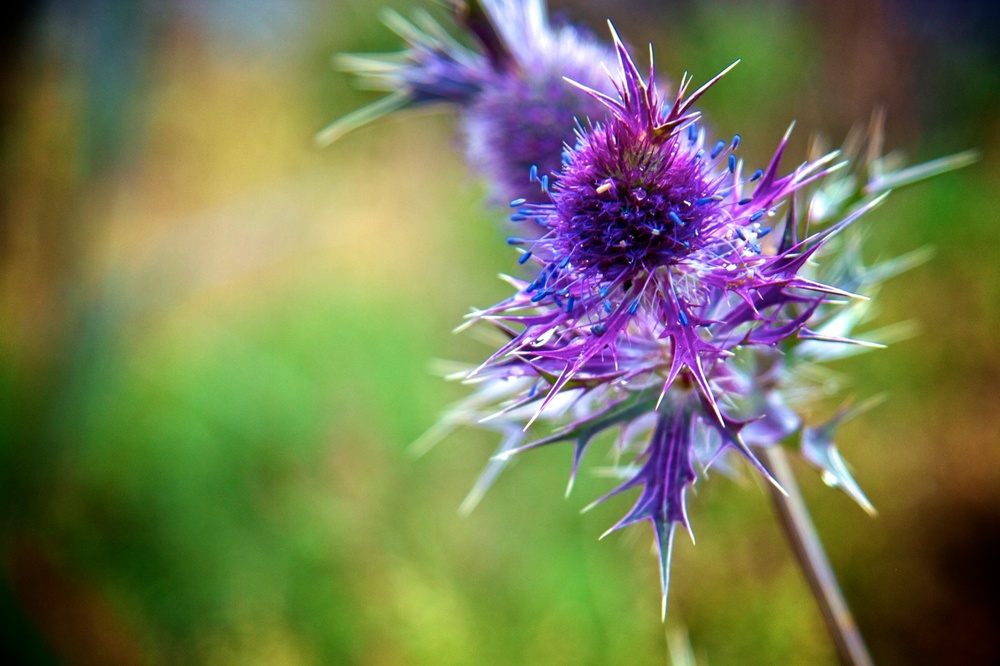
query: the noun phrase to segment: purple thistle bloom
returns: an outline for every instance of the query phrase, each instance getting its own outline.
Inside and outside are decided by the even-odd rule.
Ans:
[[[324,144],[379,116],[407,107],[443,102],[459,110],[468,160],[486,176],[495,200],[511,200],[513,222],[533,222],[533,229],[507,243],[524,247],[519,262],[535,269],[531,282],[507,278],[517,292],[499,305],[471,314],[469,323],[488,321],[507,338],[498,351],[477,369],[452,375],[478,387],[422,438],[421,449],[462,424],[496,429],[501,445],[461,508],[471,510],[513,454],[563,440],[574,444],[570,491],[585,450],[598,434],[617,428],[616,461],[621,483],[595,503],[635,488],[640,492],[631,510],[607,532],[649,520],[659,549],[665,615],[671,553],[677,525],[691,531],[685,504],[686,489],[710,466],[727,470],[727,455],[734,450],[777,486],[751,448],[777,445],[798,434],[803,458],[870,512],[874,509],[845,465],[832,439],[838,424],[862,408],[845,408],[825,424],[808,427],[795,409],[818,392],[807,379],[822,372],[816,364],[882,345],[853,339],[855,329],[871,317],[871,302],[854,294],[872,294],[881,282],[921,260],[920,252],[869,267],[861,261],[858,239],[842,232],[882,200],[889,190],[972,162],[969,152],[896,171],[882,155],[881,122],[874,123],[867,141],[854,136],[842,150],[847,161],[831,166],[840,150],[807,162],[790,173],[778,175],[787,134],[766,167],[747,174],[737,154],[740,138],[710,142],[692,105],[733,66],[688,95],[691,79],[685,75],[671,103],[657,88],[653,68],[644,79],[612,27],[613,49],[570,26],[551,27],[543,0],[474,0],[453,3],[457,20],[477,48],[464,47],[424,13],[412,24],[393,13],[386,21],[407,43],[406,51],[386,56],[343,57],[340,62],[370,87],[390,92],[389,96],[334,123],[317,137]],[[868,336],[889,340],[891,332]],[[800,237],[800,226],[815,231]]]
[[[490,472],[517,452],[559,441],[574,442],[573,480],[583,453],[597,433],[621,427],[620,453],[639,450],[622,483],[599,501],[633,488],[642,488],[634,506],[609,532],[637,522],[651,521],[659,546],[665,611],[670,555],[677,524],[690,530],[684,502],[685,489],[695,481],[697,467],[706,468],[734,449],[773,482],[748,445],[773,445],[802,427],[780,390],[783,361],[776,351],[794,348],[796,338],[848,344],[854,341],[810,328],[829,321],[835,306],[828,297],[852,298],[850,290],[807,276],[809,259],[882,197],[871,200],[840,222],[800,239],[798,218],[790,197],[833,171],[834,152],[782,176],[777,169],[788,138],[783,139],[767,168],[746,176],[735,153],[740,138],[709,144],[691,107],[729,68],[688,96],[685,76],[672,103],[666,105],[656,91],[653,70],[645,80],[612,28],[621,70],[614,97],[580,84],[585,91],[608,108],[607,120],[578,131],[578,140],[552,184],[534,174],[551,200],[546,203],[518,203],[520,214],[536,221],[546,233],[528,242],[521,261],[534,261],[541,268],[530,284],[512,279],[518,293],[494,307],[472,314],[472,321],[489,321],[510,339],[468,378],[503,396],[489,422],[509,435]],[[524,442],[512,434],[516,423],[528,432],[537,418],[566,420],[567,401],[579,401],[571,421],[548,436]],[[782,233],[771,233],[772,219],[787,202]]]
[[[729,160],[740,139],[719,143],[709,152],[704,148],[705,132],[692,131],[698,114],[689,108],[725,71],[685,99],[689,79],[682,82],[675,103],[664,109],[652,83],[644,82],[629,54],[614,35],[623,72],[618,101],[588,88],[589,93],[607,105],[612,116],[581,134],[550,194],[551,203],[525,205],[520,209],[548,231],[524,253],[542,265],[537,278],[512,298],[477,316],[525,327],[486,364],[511,356],[536,358],[561,368],[541,407],[597,358],[606,358],[624,374],[629,367],[618,358],[637,328],[643,328],[653,347],[643,372],[667,366],[661,396],[682,372],[699,386],[712,411],[719,413],[708,372],[744,344],[772,345],[799,332],[827,294],[850,297],[845,291],[804,278],[798,272],[821,245],[860,214],[801,241],[795,237],[795,224],[789,224],[781,244],[768,243],[769,219],[790,194],[832,171],[825,167],[837,154],[806,163],[790,175],[778,177],[778,165],[788,137],[783,140],[766,170],[744,179],[741,161]]]
[[[404,108],[435,103],[451,104],[459,109],[468,161],[486,177],[494,200],[506,202],[520,197],[540,200],[537,188],[531,185],[528,176],[533,169],[544,176],[560,170],[565,142],[572,141],[575,124],[603,118],[606,110],[601,102],[572,88],[563,78],[571,78],[597,90],[612,92],[604,65],[614,61],[614,51],[594,39],[590,34],[569,25],[551,26],[544,0],[483,0],[454,3],[457,20],[478,45],[474,50],[456,41],[426,14],[421,13],[413,24],[396,14],[389,14],[385,22],[406,41],[408,48],[401,53],[382,56],[343,56],[338,60],[343,68],[355,73],[366,86],[390,92],[388,96],[333,123],[316,137],[325,144],[380,116]]]

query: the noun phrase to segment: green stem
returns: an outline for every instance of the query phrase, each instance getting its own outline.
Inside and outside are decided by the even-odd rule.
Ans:
[[[782,527],[811,589],[833,640],[841,663],[847,666],[871,666],[873,662],[840,589],[824,549],[816,531],[783,448],[778,445],[761,450],[761,458],[788,495],[783,493],[771,484],[767,484]]]

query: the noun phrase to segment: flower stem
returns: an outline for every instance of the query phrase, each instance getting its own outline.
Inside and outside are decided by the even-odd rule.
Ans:
[[[840,662],[846,666],[871,666],[873,662],[837,582],[831,566],[814,526],[783,448],[778,445],[761,449],[761,457],[775,478],[787,492],[787,497],[771,484],[767,484],[782,527],[819,606],[828,630],[834,642]]]

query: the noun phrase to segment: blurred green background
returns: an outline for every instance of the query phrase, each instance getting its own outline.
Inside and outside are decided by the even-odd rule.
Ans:
[[[661,624],[656,566],[646,525],[596,541],[634,498],[623,496],[581,516],[578,511],[612,482],[585,471],[570,499],[563,498],[571,451],[557,447],[520,458],[468,518],[456,509],[496,445],[488,434],[462,430],[417,460],[407,448],[463,390],[432,374],[430,359],[479,360],[487,351],[473,336],[449,333],[470,305],[487,305],[507,293],[495,273],[513,269],[513,255],[501,241],[503,212],[485,210],[483,185],[468,178],[447,112],[387,119],[319,151],[310,137],[329,121],[373,99],[328,64],[334,52],[394,50],[398,45],[369,2],[284,0],[52,0],[19,3],[3,29],[0,265],[0,662],[37,664],[661,664],[668,661],[668,635],[686,634],[699,664],[824,664],[835,660],[815,607],[772,517],[766,493],[754,479],[701,481],[689,502],[698,545],[681,540],[675,555],[670,617]],[[973,147],[983,151],[979,164],[896,194],[865,221],[872,258],[932,245],[936,257],[883,290],[881,323],[913,319],[920,333],[890,349],[838,363],[849,397],[888,393],[889,401],[843,428],[841,448],[880,514],[873,520],[803,466],[795,467],[850,603],[878,664],[1000,663],[1000,594],[990,578],[1000,557],[1000,275],[997,215],[1000,79],[997,14],[989,2],[651,2],[555,2],[558,11],[601,32],[609,15],[633,45],[653,41],[662,73],[705,80],[739,56],[744,63],[704,100],[704,109],[722,136],[741,131],[747,153],[761,163],[790,120],[798,119],[790,166],[816,131],[835,143],[881,104],[888,112],[889,144],[915,162]],[[608,462],[595,449],[590,469]]]

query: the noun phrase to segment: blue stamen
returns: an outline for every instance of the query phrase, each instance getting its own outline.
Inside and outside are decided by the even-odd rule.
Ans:
[[[751,221],[749,222],[754,222],[759,219],[763,216],[765,211],[762,210],[757,212],[750,216],[749,220]]]
[[[746,205],[753,201],[752,197],[746,197],[744,198],[739,200],[738,205]]]
[[[761,169],[757,169],[751,176],[749,180],[752,182],[757,180],[761,178],[765,172]]]
[[[766,226],[761,229],[760,230],[757,235],[758,238],[762,238],[764,237],[772,231],[772,227],[770,226]]]
[[[701,206],[709,203],[715,200],[711,197],[704,197],[696,200],[696,205]]]
[[[726,142],[723,140],[719,140],[714,147],[710,155],[710,159],[715,159],[722,151],[726,147]]]
[[[675,211],[670,211],[668,214],[670,218],[676,225],[684,227],[685,223],[679,216]]]
[[[518,258],[518,263],[523,265],[525,263],[529,260],[532,254],[532,252],[531,251],[527,251]]]
[[[570,262],[570,258],[571,257],[567,256],[561,260],[558,265],[558,268],[563,269],[567,267]]]
[[[689,326],[689,320],[687,315],[683,309],[679,309],[678,312],[680,321],[683,326]]]
[[[731,145],[731,149],[734,150],[740,145],[741,138],[741,134],[735,134]]]
[[[606,327],[602,324],[596,324],[591,327],[591,332],[595,335],[599,336],[603,335],[606,331]]]
[[[607,313],[611,313],[612,309],[612,304],[609,300],[605,300],[604,303],[604,309]]]
[[[530,218],[526,215],[520,214],[514,214],[509,217],[510,221],[515,223],[524,221]]]
[[[575,296],[570,295],[568,299],[566,306],[566,310],[567,314],[572,313],[573,307],[575,303]]]
[[[515,208],[522,205],[528,201],[524,198],[518,198],[513,200],[510,203],[510,207]]]
[[[629,308],[629,313],[630,315],[634,315],[637,311],[639,306],[639,299],[635,299]]]
[[[524,239],[519,238],[515,237],[507,237],[506,241],[508,245],[520,245],[524,243]]]
[[[536,303],[546,298],[549,294],[548,290],[541,290],[531,298],[531,302]]]
[[[688,128],[688,137],[690,142],[693,143],[697,140],[697,131],[696,124],[692,123]]]
[[[529,172],[529,182],[536,182],[538,179],[538,169],[537,165],[531,165]]]
[[[609,292],[610,288],[610,285],[606,285],[601,288],[599,292],[599,296],[602,298],[606,297]]]
[[[730,173],[734,173],[736,166],[736,158],[734,154],[730,154],[728,160],[728,166]]]

